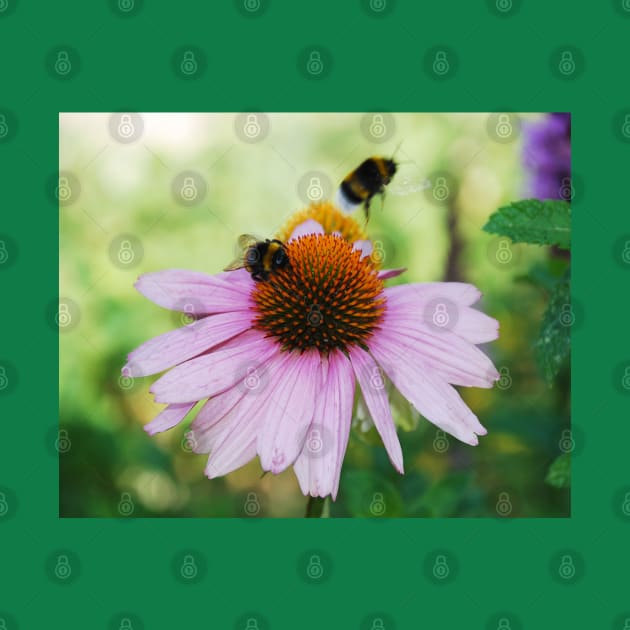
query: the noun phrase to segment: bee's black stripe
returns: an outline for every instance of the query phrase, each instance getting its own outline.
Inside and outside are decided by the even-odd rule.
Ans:
[[[355,176],[364,188],[368,190],[370,194],[374,195],[382,189],[384,179],[378,166],[377,162],[373,158],[369,158],[362,163],[355,171]]]
[[[363,202],[363,198],[359,196],[354,192],[348,179],[347,179],[342,182],[340,186],[340,190],[344,197],[350,204],[357,205]]]

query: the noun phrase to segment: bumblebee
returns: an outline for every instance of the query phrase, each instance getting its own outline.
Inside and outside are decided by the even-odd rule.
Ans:
[[[338,201],[345,209],[352,209],[357,206],[363,204],[367,223],[369,219],[369,211],[371,202],[374,196],[378,194],[383,195],[387,186],[397,171],[398,165],[393,159],[378,157],[372,157],[367,159],[357,168],[345,177],[338,191]]]
[[[263,241],[249,234],[243,234],[238,239],[238,246],[242,250],[243,254],[223,270],[228,271],[244,268],[250,273],[253,280],[258,282],[268,280],[271,272],[284,267],[288,264],[289,260],[282,242],[276,239],[271,240],[267,239]]]

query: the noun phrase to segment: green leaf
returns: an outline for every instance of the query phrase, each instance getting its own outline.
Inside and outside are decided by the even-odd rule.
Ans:
[[[570,487],[571,479],[571,462],[569,453],[561,454],[550,466],[545,481],[548,484],[556,488],[565,488]]]
[[[570,352],[571,339],[570,335],[571,327],[575,319],[571,304],[569,276],[567,272],[562,279],[558,281],[552,291],[549,304],[543,318],[540,335],[536,347],[538,362],[543,375],[548,382],[552,381]]]
[[[483,229],[487,232],[508,237],[515,243],[520,242],[543,245],[555,245],[563,249],[570,249],[570,221],[571,217],[570,206],[566,201],[528,199],[515,202],[501,208],[491,215]]]

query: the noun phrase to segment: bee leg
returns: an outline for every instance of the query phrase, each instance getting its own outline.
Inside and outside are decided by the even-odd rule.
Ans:
[[[370,217],[369,213],[370,207],[370,201],[369,199],[365,202],[364,206],[365,220],[364,227],[367,226]]]

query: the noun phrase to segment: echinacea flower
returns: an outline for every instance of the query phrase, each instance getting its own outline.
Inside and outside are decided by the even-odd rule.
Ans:
[[[524,128],[523,160],[529,174],[528,187],[528,194],[539,199],[558,199],[571,200],[571,113],[551,113],[546,115],[539,121],[528,123]]]
[[[192,423],[189,439],[196,453],[210,453],[205,471],[210,478],[226,475],[258,456],[263,470],[279,473],[292,465],[304,495],[336,498],[344,455],[348,442],[357,387],[394,467],[403,473],[403,457],[388,399],[388,381],[429,421],[467,444],[476,445],[486,431],[453,386],[491,387],[499,376],[493,364],[477,345],[498,338],[498,322],[472,307],[481,294],[473,285],[461,283],[423,283],[385,287],[383,281],[405,270],[380,270],[370,242],[357,222],[328,202],[309,205],[277,236],[284,242],[289,264],[273,272],[267,281],[255,282],[245,269],[211,275],[185,270],[170,270],[142,275],[135,286],[146,297],[165,308],[183,312],[194,310],[195,322],[148,341],[130,354],[122,373],[134,378],[168,371],[150,387],[156,401],[168,405],[145,429],[151,435],[178,425],[199,401],[205,401]]]

